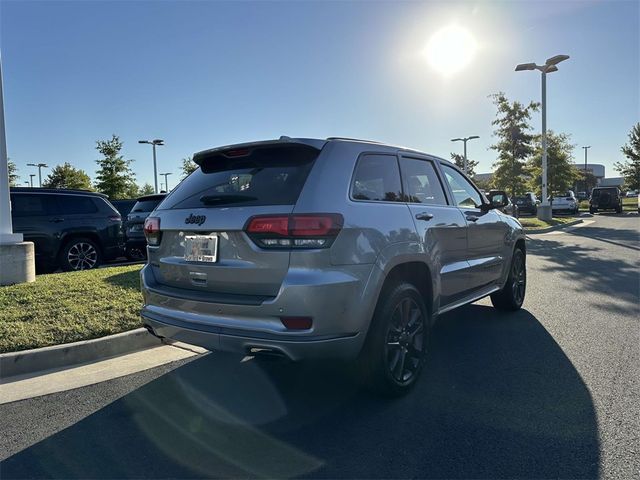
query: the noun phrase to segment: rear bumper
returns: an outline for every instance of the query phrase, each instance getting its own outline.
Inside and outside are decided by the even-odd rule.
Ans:
[[[355,358],[362,347],[371,316],[370,301],[365,300],[363,286],[367,281],[372,266],[356,267],[357,272],[334,271],[306,273],[290,272],[276,297],[267,297],[258,302],[227,300],[220,296],[212,303],[212,295],[191,290],[180,291],[157,284],[151,268],[148,264],[141,270],[141,282],[144,304],[141,312],[144,322],[156,335],[200,346],[210,349],[251,355],[253,349],[263,349],[271,353],[280,354],[297,361],[309,358]],[[313,318],[313,327],[308,330],[287,330],[281,322],[280,316],[308,316]]]
[[[306,359],[331,358],[355,358],[361,348],[360,334],[332,337],[318,337],[310,336],[296,339],[288,338],[280,338],[276,335],[261,335],[255,333],[251,335],[244,331],[216,326],[182,322],[174,317],[162,317],[156,313],[143,311],[142,315],[145,327],[151,329],[154,335],[200,346],[210,350],[252,355],[259,354],[281,355],[295,361]]]

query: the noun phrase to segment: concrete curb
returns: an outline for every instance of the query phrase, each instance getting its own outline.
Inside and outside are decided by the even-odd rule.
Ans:
[[[133,352],[162,344],[161,340],[148,333],[146,329],[140,328],[134,330],[95,339],[23,351],[0,354],[0,378],[4,379],[19,375],[75,365]]]
[[[525,229],[525,234],[529,235],[530,234],[538,234],[545,233],[562,229],[568,227],[583,223],[583,219],[577,219],[577,220],[563,224],[553,226],[541,229],[530,229],[532,230]]]

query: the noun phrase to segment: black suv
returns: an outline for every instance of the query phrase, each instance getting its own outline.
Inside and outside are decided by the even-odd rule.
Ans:
[[[51,271],[61,267],[64,271],[93,269],[105,261],[121,256],[124,250],[124,236],[121,216],[108,200],[106,195],[80,190],[66,190],[35,188],[11,188],[10,193],[11,198],[13,230],[17,233],[23,233],[25,240],[34,242],[36,265],[39,271]]]
[[[592,190],[591,197],[589,201],[589,210],[592,215],[600,210],[615,210],[616,213],[621,213],[623,208],[622,205],[622,198],[620,190],[616,187],[597,187]]]
[[[146,250],[147,242],[144,233],[143,228],[145,220],[161,201],[165,198],[166,194],[156,194],[148,195],[138,198],[128,215],[125,226],[126,230],[126,254],[129,259],[134,260],[142,260],[146,258]]]
[[[527,213],[533,215],[537,215],[538,203],[539,203],[534,193],[528,192],[524,195],[520,196],[516,196],[513,200],[517,207],[518,207],[519,213]]]

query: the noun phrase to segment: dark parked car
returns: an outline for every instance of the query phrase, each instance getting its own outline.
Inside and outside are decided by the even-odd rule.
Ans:
[[[119,200],[110,200],[111,204],[117,209],[123,219],[126,219],[128,215],[136,203],[137,199],[121,199]]]
[[[144,221],[155,208],[164,198],[167,194],[154,194],[138,198],[128,215],[125,226],[126,236],[126,254],[129,259],[134,260],[141,260],[146,258],[146,247],[147,243],[143,231]]]
[[[592,192],[589,204],[589,210],[591,214],[593,214],[601,210],[615,210],[617,214],[622,212],[622,198],[620,190],[616,187],[597,187],[592,190]]]
[[[487,196],[488,199],[492,205],[500,205],[499,210],[508,215],[518,218],[519,209],[510,199],[505,191],[501,190],[490,190]]]
[[[514,202],[518,208],[520,214],[527,213],[533,215],[537,215],[537,210],[539,202],[535,194],[531,192],[528,192],[524,195],[515,197]]]
[[[37,188],[12,188],[10,192],[12,208],[13,231],[23,234],[26,241],[34,242],[36,265],[40,271],[49,271],[61,268],[66,271],[91,269],[100,265],[103,261],[113,259],[123,254],[124,238],[121,216],[109,201],[105,195],[81,190],[64,190]]]

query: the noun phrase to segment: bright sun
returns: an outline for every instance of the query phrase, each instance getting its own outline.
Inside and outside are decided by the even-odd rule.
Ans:
[[[442,28],[431,36],[427,44],[425,51],[426,57],[430,65],[444,75],[451,75],[461,70],[471,62],[477,50],[477,44],[475,39],[471,33],[465,28],[455,25],[451,25]]]

